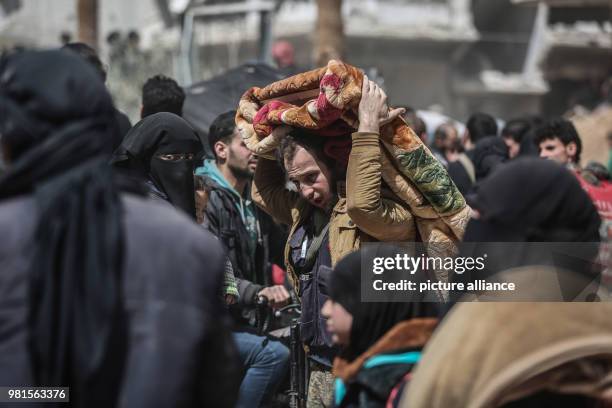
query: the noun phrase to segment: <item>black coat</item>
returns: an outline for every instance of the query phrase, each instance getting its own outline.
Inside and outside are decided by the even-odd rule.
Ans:
[[[207,205],[205,209],[204,224],[206,228],[220,239],[232,264],[237,281],[240,298],[240,305],[252,306],[256,294],[264,287],[272,285],[272,264],[283,265],[283,251],[286,240],[286,234],[282,228],[274,222],[270,216],[255,206],[255,215],[257,220],[259,235],[254,257],[251,253],[247,243],[252,239],[243,221],[238,208],[240,204],[236,195],[206,176],[197,176],[202,178],[204,186],[209,192]],[[251,197],[249,191],[246,191],[247,197]]]
[[[122,279],[122,302],[126,318],[125,336],[115,339],[114,347],[123,349],[126,358],[114,362],[123,366],[119,395],[113,396],[117,407],[234,407],[240,380],[239,365],[229,329],[229,319],[219,297],[220,285],[225,258],[217,240],[182,214],[168,206],[125,194],[122,199],[124,215],[122,225],[125,235],[124,273]],[[4,232],[0,245],[0,386],[34,386],[29,342],[30,332],[28,322],[29,271],[32,259],[35,228],[37,224],[35,202],[28,197],[2,201],[0,205],[0,230]],[[29,404],[19,403],[15,407],[24,408]]]

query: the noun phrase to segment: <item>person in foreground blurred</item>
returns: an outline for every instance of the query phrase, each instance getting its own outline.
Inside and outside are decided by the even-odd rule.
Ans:
[[[93,67],[103,82],[106,82],[107,77],[107,73],[105,68],[96,51],[87,44],[79,42],[66,43],[61,49],[73,52],[79,56]],[[127,115],[115,108],[114,113],[115,119],[119,127],[119,132],[113,138],[112,145],[114,149],[118,147],[122,139],[128,132],[132,126],[130,121]]]
[[[0,386],[70,386],[70,404],[74,407],[148,407],[233,406],[238,386],[235,355],[222,305],[218,296],[224,262],[223,252],[217,240],[182,214],[147,199],[138,187],[114,175],[108,163],[114,135],[117,130],[111,98],[93,68],[65,50],[16,53],[0,60],[0,122],[1,146],[8,163],[7,171],[0,179],[0,227],[6,235],[0,244]]]
[[[393,407],[397,405],[405,385],[409,380],[411,371],[420,359],[421,350],[432,334],[437,323],[438,308],[436,303],[404,302],[361,302],[361,277],[362,255],[373,258],[380,256],[393,257],[400,252],[391,247],[367,247],[348,255],[339,262],[329,276],[329,298],[323,306],[322,313],[327,319],[327,326],[334,342],[341,347],[339,356],[334,360],[333,373],[336,378],[335,385],[335,407]]]
[[[596,255],[600,219],[589,198],[569,171],[552,162],[526,158],[513,161],[482,184],[471,204],[478,215],[468,226],[463,240],[485,246],[490,242],[507,242],[509,246],[500,254],[488,253],[486,279],[492,273],[516,283],[519,290],[516,295],[532,302],[457,303],[444,319],[426,348],[423,357],[405,394],[401,406],[406,408],[487,407],[599,407],[599,401],[612,397],[612,383],[609,376],[612,371],[612,305],[608,302],[595,303],[563,302],[569,291],[581,288],[580,283],[591,279],[586,268],[571,268],[577,265],[565,256],[556,256],[563,262],[549,262],[550,256],[533,243],[550,242],[562,246],[569,242],[575,246],[584,245],[583,259],[592,261]],[[556,296],[546,284],[545,276],[556,277],[556,287],[565,286]]]
[[[490,408],[537,408],[544,407],[567,408],[603,408],[612,406],[612,383],[609,376],[612,371],[612,303],[567,303],[493,302],[488,304],[470,303],[459,303],[442,322],[429,342],[400,403],[401,408],[436,408],[459,407]]]

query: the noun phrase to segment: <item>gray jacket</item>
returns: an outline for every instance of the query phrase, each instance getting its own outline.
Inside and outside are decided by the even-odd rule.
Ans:
[[[117,407],[229,407],[234,405],[240,380],[238,376],[239,365],[229,330],[229,319],[219,297],[224,261],[224,253],[218,241],[202,228],[182,214],[165,205],[131,195],[123,195],[122,200],[124,207],[125,258],[123,280],[123,299],[127,320],[127,354]],[[0,202],[0,345],[0,386],[34,385],[28,349],[28,273],[34,248],[33,237],[37,221],[35,203],[29,196]],[[28,404],[18,403],[17,407],[24,408]]]

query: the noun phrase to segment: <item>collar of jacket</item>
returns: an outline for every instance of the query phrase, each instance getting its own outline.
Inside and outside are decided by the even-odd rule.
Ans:
[[[217,188],[221,190],[224,190],[232,194],[237,200],[241,201],[250,202],[250,182],[246,184],[246,188],[244,194],[245,199],[228,182],[220,171],[215,161],[211,159],[206,159],[201,167],[198,167],[195,171],[195,175],[203,177],[209,180],[207,183],[211,188]]]
[[[379,354],[412,348],[422,348],[427,342],[431,336],[438,322],[438,319],[432,318],[418,318],[400,322],[397,324],[365,352],[353,361],[348,361],[339,357],[334,360],[333,369],[333,375],[343,380],[345,383],[355,378],[366,362],[371,358]]]

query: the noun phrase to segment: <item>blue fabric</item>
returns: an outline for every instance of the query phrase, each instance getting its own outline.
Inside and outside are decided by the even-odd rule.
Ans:
[[[289,349],[278,341],[274,341],[264,337],[245,332],[234,332],[233,337],[236,344],[241,362],[246,371],[245,375],[240,386],[237,408],[243,408],[259,407],[273,393],[276,386],[281,382],[287,371],[289,359]]]
[[[335,406],[339,406],[346,394],[346,387],[344,383],[340,378],[336,378],[335,380],[334,389],[334,404]]]
[[[382,354],[374,356],[367,360],[364,364],[363,368],[367,369],[383,365],[394,364],[415,364],[419,362],[421,357],[421,352],[412,351],[400,354]]]
[[[227,181],[221,173],[218,168],[214,160],[208,159],[203,162],[203,166],[199,167],[195,170],[195,174],[199,176],[204,176],[209,178],[222,187],[228,190],[233,194],[239,199],[243,199],[240,195]]]

